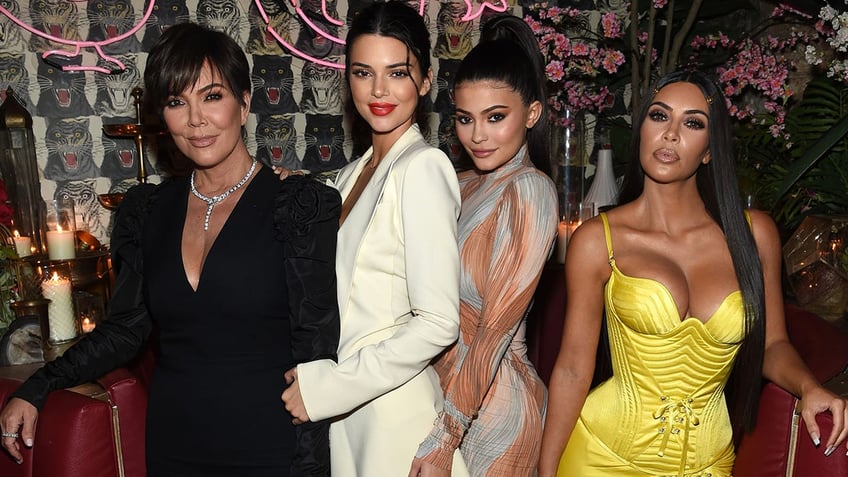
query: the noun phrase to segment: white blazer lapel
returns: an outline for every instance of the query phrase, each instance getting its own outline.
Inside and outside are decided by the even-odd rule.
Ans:
[[[353,271],[376,209],[384,190],[387,179],[396,161],[411,144],[421,137],[418,128],[414,126],[404,133],[392,147],[381,161],[373,175],[339,230],[336,260],[338,299],[341,317],[344,318],[349,295]],[[357,163],[350,166],[350,174],[343,170],[339,175],[337,184],[342,200],[346,199],[371,154],[370,148]]]

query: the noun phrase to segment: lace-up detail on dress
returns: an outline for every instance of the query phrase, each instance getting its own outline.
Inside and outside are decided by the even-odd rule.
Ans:
[[[562,462],[569,458],[578,462],[561,467],[562,475],[576,475],[575,470],[580,469],[580,477],[654,475],[696,477],[725,477],[730,475],[734,458],[731,427],[723,391],[744,335],[744,307],[740,291],[732,292],[706,322],[692,318],[681,320],[672,296],[663,284],[655,280],[625,275],[616,265],[606,214],[601,214],[605,229],[611,274],[605,290],[606,329],[609,339],[614,376],[591,391],[581,412],[578,431],[586,430],[576,437],[573,433]],[[571,440],[580,443],[573,453]],[[584,451],[591,441],[591,451]]]

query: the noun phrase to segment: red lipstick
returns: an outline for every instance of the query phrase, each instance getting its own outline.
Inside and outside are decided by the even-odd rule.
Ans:
[[[389,103],[377,102],[369,103],[369,108],[372,114],[376,116],[384,116],[390,114],[396,107],[396,105]]]

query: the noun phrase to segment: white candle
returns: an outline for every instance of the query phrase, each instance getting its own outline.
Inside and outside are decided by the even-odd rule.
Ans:
[[[95,328],[96,324],[87,317],[85,317],[82,322],[81,325],[82,330],[85,334],[90,332]]]
[[[565,261],[567,245],[570,240],[573,233],[583,222],[580,220],[570,223],[563,219],[558,225],[557,230],[557,251],[556,249],[558,263],[564,264]]]
[[[19,258],[23,258],[32,255],[32,245],[30,237],[26,237],[20,236],[19,232],[15,229],[13,238],[15,247]]]
[[[567,222],[563,220],[559,222],[557,229],[557,239],[556,254],[558,263],[563,264],[565,260],[566,250],[568,238],[568,226]]]
[[[70,340],[76,337],[77,333],[75,322],[75,318],[72,297],[72,286],[70,280],[59,276],[55,271],[52,277],[42,282],[42,293],[44,298],[50,300],[48,307],[48,315],[49,335],[48,342],[61,342]]]
[[[58,230],[51,230],[46,232],[48,254],[49,260],[54,260],[71,259],[75,258],[75,231],[62,230],[60,227]]]

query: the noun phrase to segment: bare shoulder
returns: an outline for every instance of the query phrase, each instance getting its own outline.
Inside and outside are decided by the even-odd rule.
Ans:
[[[777,250],[781,248],[779,235],[776,224],[772,217],[764,211],[753,209],[747,211],[750,219],[752,232],[757,246],[761,251],[766,252]]]
[[[569,242],[566,257],[567,268],[576,266],[585,271],[596,271],[600,277],[609,272],[609,260],[603,222],[600,216],[596,216],[579,226],[573,233]]]

